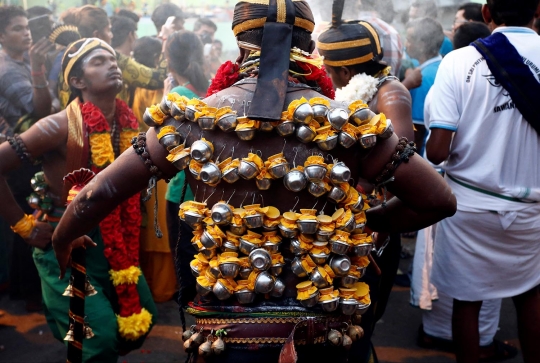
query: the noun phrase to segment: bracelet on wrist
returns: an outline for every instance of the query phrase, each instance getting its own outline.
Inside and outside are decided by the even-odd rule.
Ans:
[[[16,223],[15,225],[10,227],[11,228],[13,232],[18,234],[24,239],[28,238],[31,234],[35,226],[36,220],[34,216],[32,215],[25,214],[23,218]]]
[[[48,87],[49,85],[48,81],[46,81],[45,84],[39,85],[33,84],[33,88],[40,89],[44,89]]]

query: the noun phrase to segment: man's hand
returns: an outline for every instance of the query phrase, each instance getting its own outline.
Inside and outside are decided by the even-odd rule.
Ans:
[[[58,262],[60,269],[60,274],[59,278],[62,279],[68,266],[70,262],[71,253],[72,249],[82,247],[95,247],[98,245],[93,242],[91,238],[87,236],[82,236],[71,242],[72,243],[64,244],[53,243],[54,252]]]
[[[36,221],[35,225],[29,237],[25,239],[26,243],[33,247],[36,247],[41,249],[45,249],[47,245],[51,242],[51,238],[53,233],[53,228],[50,224],[42,222]]]
[[[405,78],[402,82],[402,83],[406,88],[410,90],[419,87],[422,83],[422,78],[421,69],[419,68],[410,68],[406,70],[405,74]]]
[[[45,64],[47,58],[47,54],[54,49],[55,45],[45,38],[42,38],[31,47],[29,51],[30,62],[32,67],[32,71],[41,71],[42,66]]]

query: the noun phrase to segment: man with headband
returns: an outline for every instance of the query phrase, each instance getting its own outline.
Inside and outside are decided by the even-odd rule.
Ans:
[[[369,339],[360,339],[363,334],[359,320],[372,320],[368,284],[358,281],[369,262],[369,250],[373,245],[367,230],[363,233],[367,205],[352,186],[360,176],[399,196],[368,211],[367,224],[372,230],[397,232],[427,225],[454,213],[454,201],[450,191],[437,174],[420,158],[414,155],[413,146],[392,133],[390,124],[380,115],[373,118],[373,124],[360,122],[367,110],[361,103],[337,103],[332,100],[333,90],[320,61],[309,54],[315,48],[310,35],[314,25],[311,11],[306,1],[277,0],[247,0],[236,3],[232,28],[241,51],[236,64],[229,62],[221,66],[204,100],[178,98],[170,94],[162,103],[148,108],[145,120],[152,128],[137,137],[134,147],[104,171],[102,176],[82,190],[69,206],[53,237],[53,243],[60,266],[64,268],[69,258],[72,242],[88,231],[113,208],[157,178],[169,178],[182,169],[197,201],[182,203],[179,211],[182,235],[177,246],[177,270],[183,283],[179,301],[195,319],[196,325],[183,334],[185,350],[200,357],[222,362],[356,361],[368,361],[371,352]],[[349,105],[356,116],[349,119]],[[117,191],[113,196],[106,191],[111,188]],[[192,232],[192,238],[185,238],[186,232]]]
[[[65,110],[42,119],[21,135],[16,135],[0,147],[0,195],[3,201],[0,214],[25,241],[34,248],[33,256],[42,282],[42,293],[46,317],[54,336],[61,341],[69,340],[72,333],[70,315],[70,292],[74,292],[69,276],[59,279],[60,271],[50,242],[53,230],[64,212],[69,190],[63,183],[64,176],[78,169],[90,167],[97,174],[115,159],[120,153],[130,146],[130,140],[138,131],[137,121],[125,103],[115,98],[122,87],[122,75],[117,66],[114,50],[106,43],[96,38],[80,39],[68,47],[62,62],[62,71],[75,97]],[[119,354],[140,347],[155,318],[156,309],[146,282],[138,269],[137,258],[130,260],[130,251],[138,251],[138,234],[140,221],[138,194],[102,221],[101,225],[89,234],[94,242],[86,253],[85,334],[92,339],[84,339],[82,361],[116,362]],[[27,200],[36,211],[33,215],[26,215],[14,201],[5,182],[5,174],[25,163],[41,163],[43,170],[32,179],[33,192]],[[128,266],[137,285],[131,287],[122,282],[119,276]],[[135,320],[140,328],[127,333],[125,327],[133,324]],[[66,178],[77,185],[79,173]],[[119,246],[123,243],[134,243],[133,247]],[[88,178],[91,171],[82,176]]]

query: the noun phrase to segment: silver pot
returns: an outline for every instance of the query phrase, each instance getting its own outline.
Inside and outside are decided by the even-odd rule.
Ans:
[[[210,266],[209,269],[210,274],[216,279],[217,279],[221,277],[221,272],[219,268],[219,266]]]
[[[346,132],[342,131],[341,131],[339,135],[339,142],[343,147],[348,148],[352,147],[357,141],[357,137]]]
[[[296,229],[291,229],[287,228],[280,224],[279,223],[278,227],[282,236],[286,238],[294,238],[298,234],[298,230]]]
[[[304,173],[309,181],[313,183],[316,183],[321,182],[326,175],[327,169],[322,165],[310,165],[304,168]]]
[[[239,272],[239,275],[241,279],[246,280],[250,277],[249,276],[253,270],[253,268],[249,267],[245,268],[241,268]]]
[[[319,305],[320,304],[322,309],[326,312],[332,312],[336,310],[339,306],[339,298],[336,297],[336,298],[329,300],[323,301],[319,301]]]
[[[359,194],[359,197],[356,203],[350,207],[351,211],[356,214],[362,212],[364,205],[364,201],[362,195]]]
[[[337,162],[332,168],[330,172],[330,180],[335,184],[339,184],[343,183],[348,182],[351,177],[351,172],[349,168],[342,162]]]
[[[164,114],[169,115],[170,115],[171,111],[171,107],[173,102],[167,99],[167,96],[164,96],[161,101],[159,105],[160,108]]]
[[[316,254],[309,253],[310,256],[314,262],[318,265],[324,265],[328,259],[329,258],[329,254]]]
[[[313,294],[307,299],[303,300],[300,300],[300,302],[304,307],[309,308],[313,307],[318,303],[319,299],[319,293],[318,291]]]
[[[179,133],[175,132],[174,133],[170,133],[165,135],[159,139],[159,143],[167,150],[169,151],[178,146],[183,142],[182,137]]]
[[[255,137],[256,133],[256,129],[254,128],[251,128],[247,129],[237,130],[235,131],[239,139],[243,141],[249,141],[253,139]]]
[[[320,223],[316,220],[298,220],[297,223],[298,228],[300,232],[300,233],[307,234],[315,234],[318,228],[319,224]]]
[[[246,232],[247,228],[246,226],[242,224],[242,225],[231,224],[229,227],[230,232],[236,235],[242,235]]]
[[[279,228],[278,227],[277,225],[272,226],[268,226],[264,225],[262,227],[264,232],[270,232],[275,231]]]
[[[191,175],[192,175],[194,179],[199,180],[200,180],[200,176],[199,172],[197,172],[194,168],[193,170],[190,166],[189,169],[188,169]]]
[[[373,134],[367,134],[360,137],[359,140],[360,145],[365,149],[367,149],[371,148],[375,146],[377,141],[377,136]]]
[[[320,104],[314,104],[316,105],[312,105],[313,113],[313,118],[317,121],[321,123],[323,123],[326,119],[327,114],[329,110],[327,106]]]
[[[201,180],[207,184],[211,184],[212,185],[218,183],[221,179],[222,176],[221,171],[217,165],[212,162],[208,162],[203,165],[199,174]]]
[[[215,224],[220,225],[228,225],[232,221],[233,215],[231,208],[225,203],[221,202],[220,203],[216,203],[212,208],[211,213],[211,217]]]
[[[276,264],[271,266],[270,271],[271,274],[276,277],[280,275],[281,274],[283,270],[284,264]]]
[[[185,118],[185,112],[173,102],[171,102],[170,112],[172,117],[176,120],[181,121]]]
[[[350,233],[354,230],[356,225],[354,217],[354,215],[351,215],[350,219],[347,221],[343,227],[337,228],[340,230],[346,231],[346,232]]]
[[[294,122],[290,121],[286,121],[281,123],[276,126],[276,130],[279,135],[283,137],[286,137],[291,135],[294,134],[295,130],[295,126]]]
[[[339,188],[334,186],[329,193],[327,197],[330,201],[337,204],[345,199],[347,195],[346,194],[343,190]]]
[[[222,179],[228,183],[230,183],[230,184],[234,183],[240,179],[240,177],[238,174],[238,168],[233,168],[226,171],[226,172],[222,174]]]
[[[197,113],[197,109],[196,107],[192,105],[188,105],[185,109],[185,118],[189,121],[194,122],[196,121],[195,116],[196,111]]]
[[[332,231],[324,231],[318,230],[316,233],[316,237],[317,241],[324,242],[326,242],[330,240],[330,237],[335,233]]]
[[[187,167],[188,167],[191,160],[191,156],[190,155],[186,153],[181,157],[177,159],[173,160],[172,164],[179,170],[183,170]]]
[[[278,298],[282,296],[284,292],[286,287],[284,283],[279,279],[275,279],[275,282],[274,287],[272,290],[270,294],[272,297],[276,297]]]
[[[299,257],[295,257],[291,263],[291,271],[297,276],[301,278],[303,278],[307,276],[308,274],[307,272],[302,265]]]
[[[270,189],[272,182],[272,180],[267,178],[262,178],[264,179],[256,179],[256,184],[258,189],[263,191],[266,190]]]
[[[255,284],[255,291],[259,293],[264,294],[270,293],[273,289],[275,285],[275,280],[268,272],[264,271],[260,273],[256,279]]]
[[[298,170],[292,170],[284,177],[283,181],[286,188],[290,191],[294,192],[298,192],[302,190],[306,187],[307,183],[307,180],[303,172],[302,172]]]
[[[330,136],[325,140],[317,141],[317,145],[320,149],[325,151],[329,151],[333,149],[337,146],[338,140],[338,135],[332,135],[334,136]]]
[[[206,296],[210,293],[212,292],[213,288],[211,287],[204,287],[197,282],[196,285],[196,289],[197,293],[201,296]]]
[[[355,299],[348,299],[340,298],[340,304],[341,310],[344,315],[353,315],[356,311],[358,303]]]
[[[362,278],[365,274],[367,267],[368,266],[356,266],[355,265],[356,271],[360,273],[360,278]]]
[[[236,128],[237,124],[237,119],[236,114],[232,113],[227,113],[219,118],[216,123],[217,125],[222,131],[227,132],[233,131]]]
[[[209,260],[216,256],[217,254],[217,249],[208,249],[204,247],[198,251],[201,253]]]
[[[326,193],[326,190],[324,185],[322,182],[316,183],[310,182],[308,188],[308,192],[312,195],[316,197],[320,197]]]
[[[201,140],[196,140],[191,146],[191,158],[195,160],[200,163],[204,163],[212,159],[213,153],[213,152],[209,145],[205,142]]]
[[[310,275],[310,279],[313,283],[313,285],[320,289],[325,288],[329,286],[329,284],[324,278],[317,268],[316,267]]]
[[[244,289],[242,290],[236,291],[234,294],[240,304],[249,304],[253,302],[255,300],[256,294],[254,291],[246,290],[248,289]]]
[[[41,201],[40,197],[36,194],[35,193],[31,193],[29,197],[28,196],[27,201],[29,205],[32,209],[38,209]]]
[[[264,220],[263,219],[263,215],[261,214],[256,214],[254,215],[250,215],[243,218],[245,225],[250,229],[260,228],[263,224]]]
[[[214,285],[213,290],[212,290],[215,296],[220,300],[225,300],[232,296],[232,293],[218,280]]]
[[[200,240],[204,247],[208,249],[213,249],[218,247],[218,242],[206,231],[205,230],[201,236]]]
[[[222,252],[233,252],[238,253],[240,248],[233,243],[228,241],[224,241],[221,247]]]
[[[273,166],[267,169],[269,173],[273,178],[278,179],[283,177],[290,171],[290,167],[288,163],[282,163]]]
[[[358,303],[355,313],[359,315],[363,315],[369,308],[371,304],[366,304]]]
[[[196,278],[200,276],[200,272],[197,268],[190,264],[191,271],[193,276]]]
[[[365,225],[365,223],[356,223],[355,225],[355,229],[353,231],[354,234],[359,234],[364,233]]]
[[[190,227],[194,228],[200,225],[201,225],[202,222],[204,218],[204,216],[190,211],[188,211],[183,214],[185,215],[184,220]]]
[[[240,242],[239,247],[240,251],[246,255],[248,255],[254,250],[260,247],[242,238],[239,239]]]
[[[382,139],[387,139],[391,137],[394,132],[394,128],[392,123],[390,119],[386,119],[387,125],[383,131],[378,135],[377,136]]]
[[[327,114],[328,121],[329,121],[332,127],[336,130],[341,130],[342,128],[348,121],[349,116],[347,110],[346,110],[342,108],[334,108],[330,110],[329,110]]]
[[[251,251],[249,255],[249,260],[251,265],[255,270],[260,271],[266,271],[271,267],[272,261],[271,257],[269,252],[262,248],[258,248]]]
[[[336,255],[330,258],[329,264],[335,275],[339,277],[346,276],[350,270],[351,266],[351,262],[349,258],[345,255]]]
[[[238,275],[240,267],[238,263],[221,263],[223,264],[219,264],[219,269],[221,273],[222,276],[228,278],[232,278],[234,279]]]
[[[309,124],[309,122],[313,119],[314,113],[312,108],[310,104],[308,103],[303,103],[296,108],[293,114],[293,118],[295,122],[305,124]]]
[[[346,275],[340,279],[340,283],[341,287],[348,288],[352,288],[355,283],[358,282],[359,278],[355,276],[351,275]]]
[[[272,254],[272,253],[276,253],[279,251],[279,247],[281,243],[282,242],[274,243],[270,242],[266,242],[263,246],[263,248]]]
[[[370,254],[373,249],[373,244],[371,243],[367,243],[358,245],[352,247],[351,251],[352,255],[357,256],[366,256]]]
[[[147,107],[145,111],[143,114],[143,122],[149,127],[154,127],[158,126],[158,124],[153,118],[148,110],[148,108]]]
[[[316,132],[306,125],[301,124],[303,125],[299,125],[296,129],[296,137],[300,142],[304,143],[308,143],[312,141],[315,137],[316,136]]]
[[[274,127],[271,122],[266,121],[262,121],[260,124],[260,130],[264,132],[270,132],[272,131]]]
[[[338,255],[344,255],[348,252],[349,246],[346,242],[338,241],[330,241],[330,251]]]
[[[353,113],[350,118],[350,119],[358,125],[361,125],[366,123],[370,121],[375,115],[375,113],[368,108],[361,108]]]
[[[255,177],[259,174],[260,170],[259,169],[255,163],[249,161],[241,160],[238,169],[238,175],[244,179],[249,180],[253,179]]]
[[[302,248],[299,240],[295,238],[292,238],[290,241],[290,249],[291,253],[292,253],[298,256],[298,255],[302,255],[308,252],[308,250]]]
[[[197,119],[197,122],[199,126],[202,130],[209,131],[213,130],[215,128],[216,122],[215,117],[211,116],[202,116]]]

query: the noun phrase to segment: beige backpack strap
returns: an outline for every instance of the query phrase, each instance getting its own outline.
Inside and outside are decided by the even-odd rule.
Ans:
[[[84,127],[83,120],[78,98],[70,103],[66,108],[66,112],[68,120],[68,135],[67,144],[66,167],[66,175],[69,173],[82,167],[87,167],[87,160],[88,158],[84,132]],[[63,192],[63,199],[66,200],[70,187],[72,186],[65,182]]]

